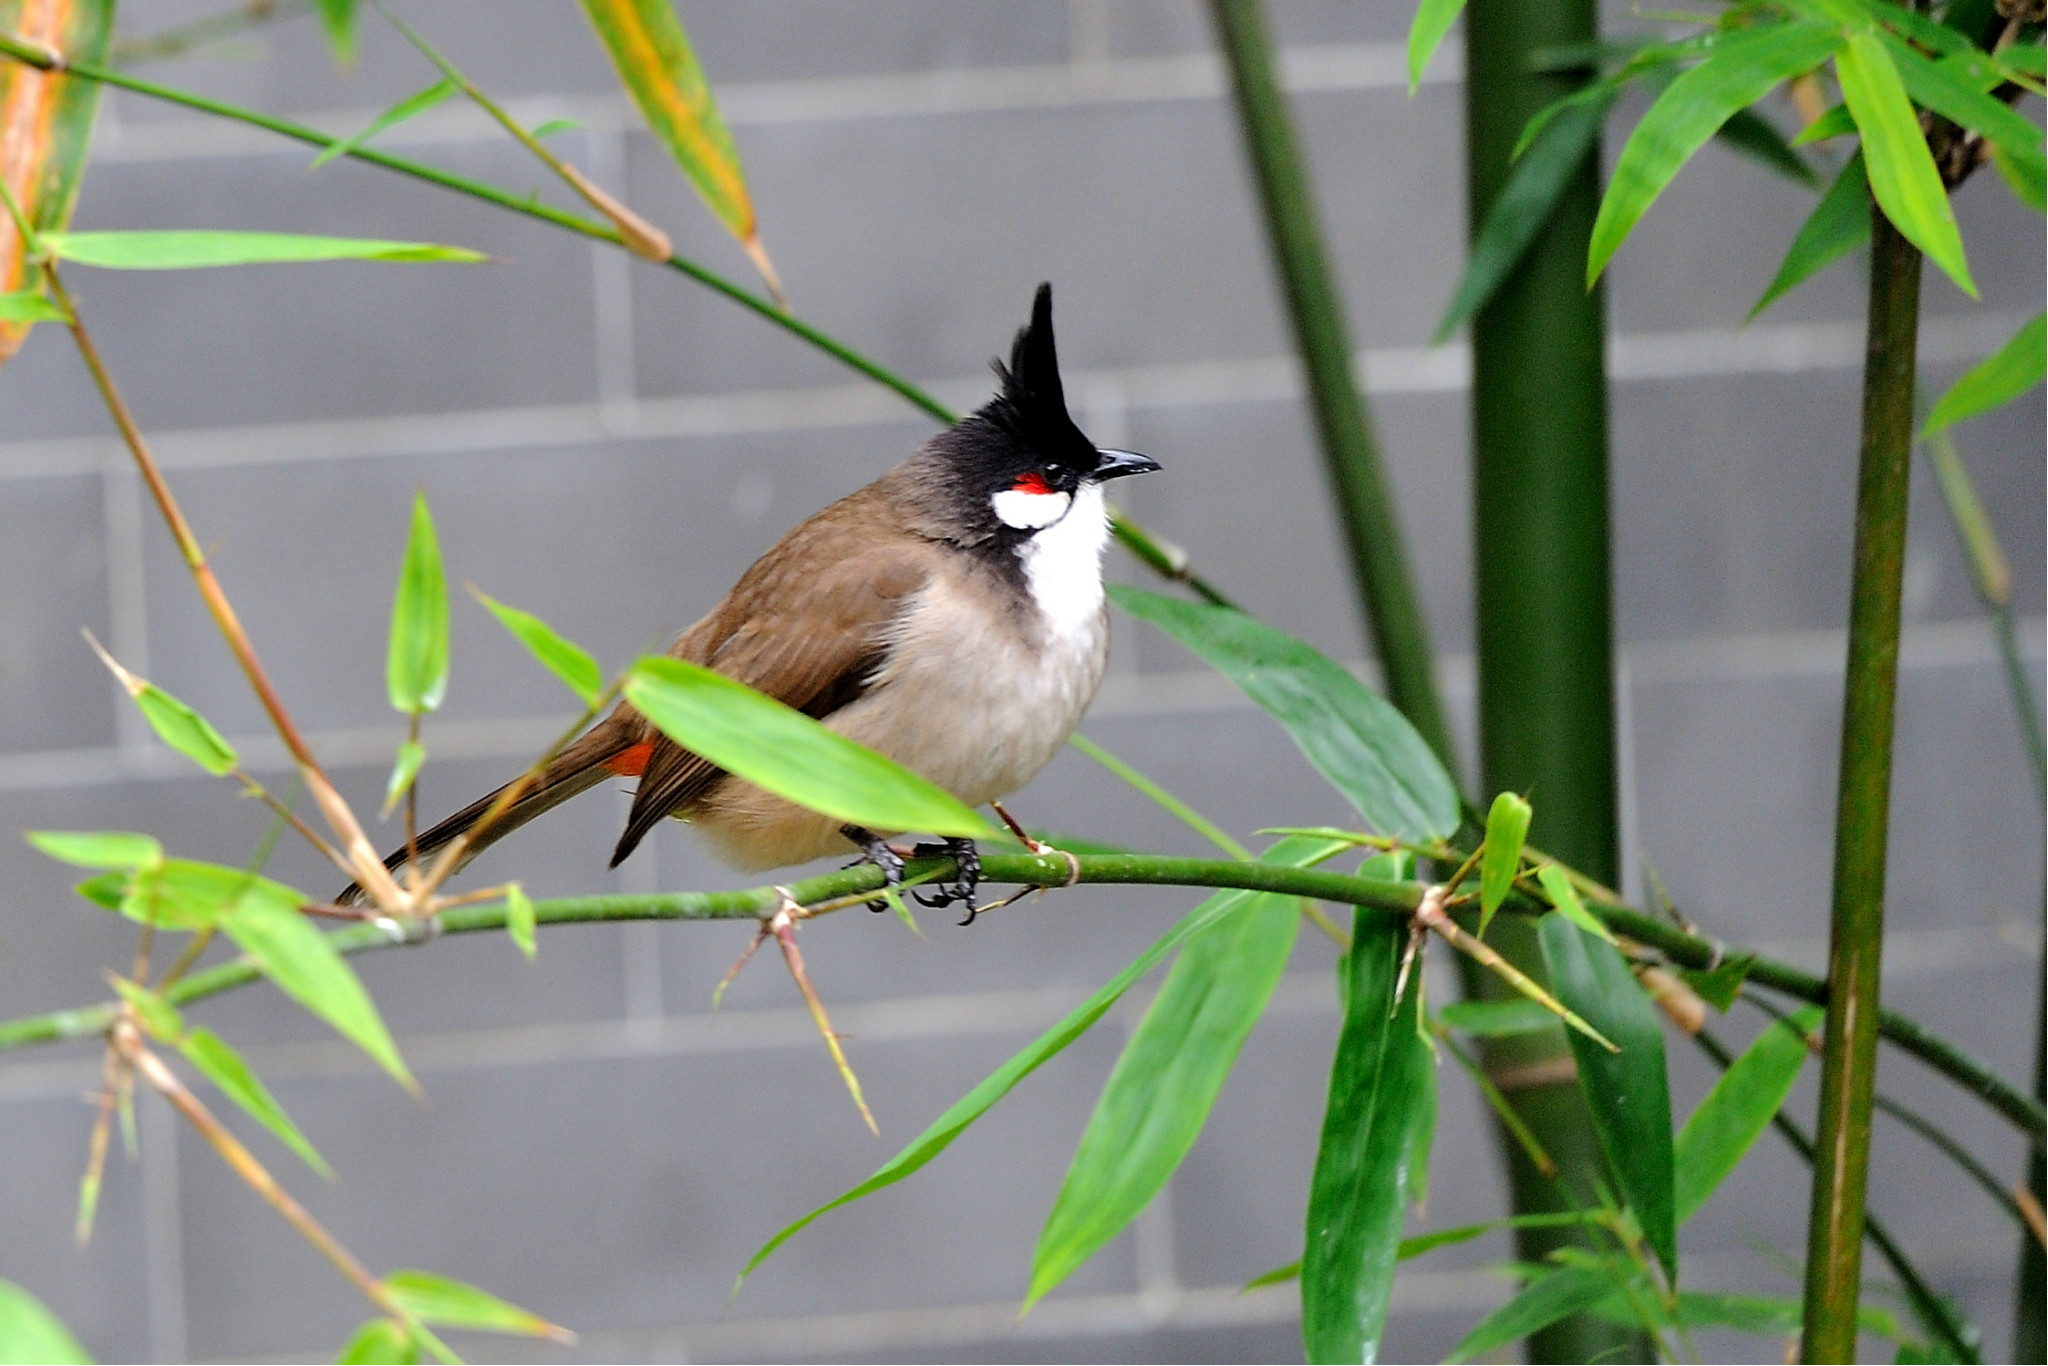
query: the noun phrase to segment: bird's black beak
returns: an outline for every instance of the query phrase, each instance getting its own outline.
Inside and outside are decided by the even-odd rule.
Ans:
[[[1090,477],[1098,483],[1131,475],[1157,471],[1162,467],[1155,460],[1136,452],[1114,449],[1097,449],[1098,462]]]

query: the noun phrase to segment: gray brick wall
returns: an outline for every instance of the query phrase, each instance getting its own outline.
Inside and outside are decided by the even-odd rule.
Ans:
[[[879,1143],[859,1125],[780,969],[757,964],[711,1017],[708,992],[747,938],[739,926],[596,927],[547,932],[531,967],[500,939],[361,960],[429,1095],[415,1103],[269,990],[242,991],[196,1012],[248,1051],[342,1178],[330,1186],[265,1155],[371,1267],[424,1266],[485,1285],[583,1332],[579,1349],[480,1344],[518,1359],[1287,1359],[1299,1353],[1291,1296],[1234,1287],[1294,1255],[1335,1018],[1327,943],[1305,934],[1292,973],[1168,1196],[1020,1325],[1029,1248],[1132,1012],[1120,1010],[911,1181],[807,1230],[723,1309],[733,1272],[774,1228],[850,1184],[1160,931],[1191,897],[1166,891],[1075,890],[916,941],[889,919],[846,914],[807,928],[804,946],[885,1129]],[[263,227],[454,241],[491,251],[494,266],[269,268],[170,276],[74,272],[73,287],[282,691],[353,799],[373,805],[398,728],[382,703],[382,632],[412,489],[432,498],[452,576],[538,612],[616,666],[696,617],[785,526],[889,466],[929,429],[895,399],[673,274],[357,165],[307,169],[297,147],[120,95],[107,104],[80,227]],[[1167,472],[1128,490],[1130,505],[1257,611],[1346,660],[1365,654],[1204,15],[1186,0],[684,4],[683,10],[743,152],[765,234],[800,313],[963,405],[976,401],[1037,280],[1056,281],[1070,391],[1091,434],[1157,455]],[[1711,148],[1650,214],[1612,271],[1616,575],[1628,845],[1712,931],[1816,963],[1823,944],[1863,305],[1854,268],[1837,267],[1744,331],[1739,321],[1810,202],[1805,194]],[[264,814],[158,751],[76,637],[80,625],[211,716],[275,776],[283,767],[59,331],[44,327],[0,376],[0,828],[150,828],[184,855],[245,860]],[[1399,60],[1406,5],[1275,0],[1273,9],[1462,740],[1470,752],[1470,571],[1464,350],[1426,347],[1464,241],[1455,53],[1408,99]],[[96,1056],[83,1046],[0,1059],[0,1271],[42,1293],[104,1359],[317,1356],[366,1314],[350,1291],[159,1107],[144,1107],[140,1164],[115,1164],[92,1247],[68,1240]],[[1938,502],[1922,477],[1913,503],[1887,993],[2013,1076],[2030,1068],[2042,829],[1991,647]],[[620,102],[608,68],[567,0],[444,0],[415,14],[457,61],[531,120],[568,113],[587,126],[564,149],[709,264],[746,279],[748,268]],[[1120,622],[1111,681],[1085,729],[1237,832],[1345,817],[1281,734],[1171,644]],[[567,717],[562,696],[480,610],[459,600],[451,700],[429,729],[425,807],[452,807],[501,778]],[[2014,1234],[1978,1192],[1896,1126],[1880,1128],[1872,1203],[2003,1348]],[[356,72],[336,74],[305,20],[153,74],[345,132],[432,75],[374,21]],[[0,1000],[9,1016],[93,999],[130,937],[10,834],[0,845]],[[1922,354],[1937,387],[2001,341],[2043,298],[2040,227],[1985,176],[1958,200],[1984,304],[1930,283]],[[602,869],[623,802],[590,796],[494,850],[476,876],[518,875],[534,893],[734,885],[676,828],[614,878]],[[1765,1247],[1799,1251],[1804,1175],[1770,1140],[1684,1236],[1694,1283],[1796,1293]],[[2043,422],[2039,396],[1961,435],[2013,562],[2038,686],[2043,600]],[[1491,1239],[1417,1262],[1397,1289],[1389,1357],[1439,1356],[1504,1292]],[[1071,754],[1017,800],[1029,820],[1147,847],[1195,850],[1189,834]],[[1503,1198],[1480,1107],[1447,1075],[1428,1227],[1487,1217]],[[552,197],[553,187],[474,114],[448,105],[385,139],[439,165]],[[2007,1174],[2019,1170],[2013,1135],[1915,1063],[1888,1056],[1882,1083],[1951,1121]],[[311,854],[285,847],[273,871],[315,889],[334,880]],[[1687,1108],[1711,1071],[1678,1047],[1673,1089]],[[138,31],[208,8],[130,0]],[[1707,1351],[1778,1359],[1775,1343],[1708,1339]]]

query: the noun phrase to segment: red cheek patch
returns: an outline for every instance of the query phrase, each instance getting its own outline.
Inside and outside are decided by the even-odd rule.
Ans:
[[[1049,495],[1056,492],[1038,472],[1030,472],[1019,477],[1013,486],[1013,491],[1035,495]]]

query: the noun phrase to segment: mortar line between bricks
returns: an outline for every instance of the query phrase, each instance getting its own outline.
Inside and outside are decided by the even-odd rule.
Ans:
[[[1226,89],[1221,63],[1213,53],[1202,51],[1077,64],[1070,61],[714,84],[721,114],[730,128],[811,125],[894,118],[922,118],[1222,99]],[[96,137],[92,158],[103,162],[158,162],[267,153],[302,156],[303,152],[258,129],[183,114],[110,126]],[[1281,51],[1282,84],[1295,95],[1406,90],[1405,44],[1400,42],[1304,45]],[[481,110],[460,106],[427,112],[379,136],[378,146],[390,148],[448,147],[503,142],[505,133]],[[594,130],[638,129],[638,118],[620,96],[607,94],[519,96],[501,101],[510,115],[526,126],[568,117]],[[381,106],[289,112],[296,120],[338,136],[353,133],[381,112]],[[1431,85],[1461,85],[1462,49],[1455,35],[1443,44],[1422,80]]]
[[[151,442],[160,464],[171,471],[292,464],[310,461],[487,453],[621,441],[722,437],[923,423],[896,396],[867,383],[844,384],[568,404],[155,431]],[[1616,335],[1609,346],[1609,374],[1618,384],[1853,370],[1862,362],[1861,324],[1825,321]],[[1069,387],[1119,390],[1128,409],[1167,410],[1234,404],[1299,401],[1303,391],[1294,357],[1274,356],[1076,370],[1067,375]],[[1361,350],[1355,360],[1365,387],[1374,397],[1461,393],[1469,386],[1469,349],[1463,342],[1437,347],[1380,347]],[[120,448],[104,437],[58,437],[0,443],[0,481],[95,472]],[[1921,331],[1920,356],[1926,365],[1975,361],[2001,347],[2024,320],[2017,314],[1986,312],[1927,319]],[[972,407],[988,396],[986,377],[956,377],[927,384],[937,397],[955,407]]]
[[[1825,629],[1696,637],[1636,643],[1622,647],[1636,694],[1649,687],[1715,682],[1767,682],[1840,677],[1844,655],[1844,631]],[[159,744],[135,753],[112,746],[0,753],[0,793],[188,779],[197,775],[189,763]],[[1120,673],[1106,678],[1089,716],[1096,721],[1252,710],[1252,704],[1226,680],[1207,670]],[[428,739],[439,762],[527,758],[555,738],[567,715],[433,722]],[[1997,667],[1998,655],[1987,622],[1972,618],[1905,627],[1900,667],[1909,672],[1940,669]],[[308,741],[328,768],[383,767],[403,735],[402,726],[308,729]],[[289,772],[293,764],[273,735],[228,736],[252,774]],[[1467,704],[1473,692],[1473,661],[1468,654],[1450,654],[1437,660],[1438,685],[1453,704]],[[2017,624],[2024,657],[2038,662],[2044,655],[2044,619],[2024,618]],[[1368,660],[1347,665],[1364,683],[1379,686],[1378,669]]]
[[[513,1067],[727,1055],[817,1047],[816,1026],[806,1009],[792,1006],[446,1031],[400,1037],[400,1048],[414,1072],[422,1076]],[[1037,1031],[1057,1021],[1087,996],[1081,987],[1042,987],[832,1003],[833,1020],[855,1047]],[[1887,936],[1885,984],[1947,973],[2032,964],[2040,948],[2040,925],[2016,919],[1986,926],[1894,931]],[[337,1039],[251,1045],[240,1050],[253,1068],[272,1085],[382,1075],[359,1051]],[[98,1081],[98,1060],[74,1049],[70,1056],[0,1065],[0,1106],[88,1096]],[[1286,973],[1270,1000],[1266,1014],[1280,1019],[1336,1014],[1335,986],[1324,970]],[[1758,943],[1753,947],[1775,958],[1809,966],[1824,961],[1826,941],[1815,938]],[[1133,1011],[1144,1003],[1134,990]]]

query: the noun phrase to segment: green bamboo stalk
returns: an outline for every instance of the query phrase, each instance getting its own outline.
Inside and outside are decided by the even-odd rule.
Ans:
[[[1309,173],[1278,78],[1259,0],[1211,0],[1211,14],[1226,61],[1277,269],[1306,376],[1325,463],[1365,617],[1385,679],[1387,695],[1452,771],[1457,768],[1435,679],[1427,622],[1414,586],[1403,537],[1366,407],[1353,370],[1353,353],[1332,270],[1326,256]]]
[[[1862,431],[1837,813],[1827,1015],[1807,1262],[1802,1362],[1843,1362],[1854,1358],[1876,1056],[1890,780],[1911,447],[1921,255],[1874,205]]]
[[[2017,1363],[2048,1363],[2048,1258],[2041,1243],[2030,1231],[2022,1233],[2018,1260],[2012,1360]],[[2048,988],[2037,998],[2036,1061],[2033,1095],[2038,1102],[2048,1093]],[[2048,1201],[2048,1157],[2038,1136],[2030,1145],[2027,1184],[2037,1206]]]
[[[939,422],[951,425],[960,416],[914,383],[762,297],[688,258],[672,254],[664,264],[794,335],[844,365],[891,390]],[[329,148],[343,141],[309,127],[90,63],[65,61],[57,54],[0,32],[0,55],[44,71],[52,70],[128,90],[157,100],[259,128],[316,147]],[[357,146],[343,153],[350,158],[438,186],[512,212],[627,249],[618,228],[540,203],[537,199],[367,147]],[[1147,566],[1216,605],[1233,606],[1229,598],[1194,571],[1183,548],[1152,534],[1121,512],[1114,512],[1111,525],[1119,541]]]
[[[1518,269],[1471,322],[1475,574],[1481,780],[1486,791],[1538,792],[1533,839],[1609,886],[1619,874],[1610,610],[1604,294],[1584,287],[1584,263],[1599,196],[1597,149],[1576,174]],[[1583,72],[1533,72],[1532,56],[1540,48],[1591,43],[1598,34],[1593,0],[1472,0],[1466,10],[1467,222],[1474,230],[1485,221],[1510,172],[1512,150],[1530,116],[1583,83]],[[1516,1094],[1516,1104],[1562,1162],[1565,1191],[1586,1202],[1606,1171],[1561,1031],[1486,1042],[1489,1067],[1559,1078]],[[1579,1314],[1530,1338],[1531,1361],[1642,1360],[1652,1346],[1643,1335]],[[1555,1209],[1568,1198],[1507,1149],[1516,1211]],[[1531,924],[1508,921],[1496,944],[1525,970],[1543,968]],[[1518,1232],[1518,1252],[1530,1262],[1585,1236],[1580,1229],[1539,1229]]]

